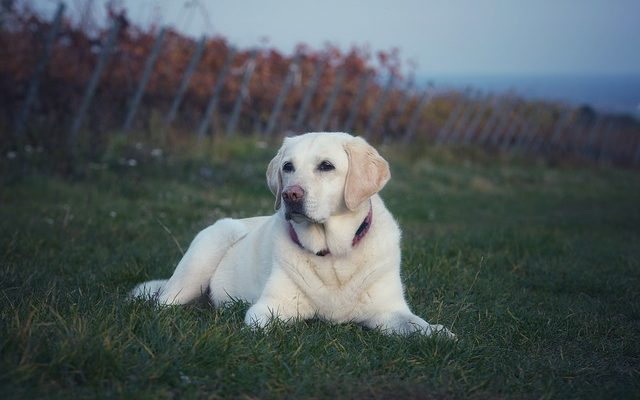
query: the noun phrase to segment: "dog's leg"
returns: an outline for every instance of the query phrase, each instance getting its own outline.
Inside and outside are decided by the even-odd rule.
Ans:
[[[393,273],[379,280],[377,284],[370,286],[367,292],[370,301],[363,313],[366,317],[359,321],[364,325],[373,329],[380,329],[383,333],[391,335],[393,334],[406,335],[414,333],[419,333],[428,336],[435,334],[439,334],[450,339],[455,339],[455,335],[442,325],[430,324],[418,316],[412,313],[405,299],[399,274]]]
[[[364,322],[365,325],[374,329],[379,329],[386,334],[391,334],[408,335],[414,333],[419,333],[428,336],[435,334],[441,335],[446,338],[453,339],[457,338],[454,334],[442,325],[436,324],[429,324],[423,319],[413,314],[408,309],[391,312],[386,312]]]
[[[247,233],[247,228],[241,221],[229,219],[222,219],[200,232],[194,239],[169,280],[151,281],[138,285],[131,293],[131,297],[156,298],[159,304],[185,304],[195,299],[206,291],[210,280],[221,260],[231,246]]]
[[[289,323],[299,319],[306,319],[313,316],[314,311],[308,299],[286,275],[281,270],[274,270],[260,298],[250,307],[245,316],[245,323],[253,328],[265,328],[274,319]]]

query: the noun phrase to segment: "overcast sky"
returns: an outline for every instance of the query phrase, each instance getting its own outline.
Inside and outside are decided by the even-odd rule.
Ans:
[[[237,0],[233,1],[137,0],[119,0],[131,19],[144,25],[156,21],[172,25],[195,37],[204,34],[225,36],[234,44],[243,47],[256,46],[268,39],[268,44],[289,54],[297,43],[305,43],[315,48],[322,48],[328,42],[345,49],[353,45],[369,45],[373,51],[399,47],[403,61],[413,60],[418,64],[417,73],[425,75],[460,74],[640,74],[640,0],[541,0],[535,1],[513,0],[372,0],[366,1],[344,0]],[[53,0],[40,0],[35,3],[51,4]],[[70,8],[77,7],[78,1],[70,1]],[[97,0],[97,4],[108,2]]]

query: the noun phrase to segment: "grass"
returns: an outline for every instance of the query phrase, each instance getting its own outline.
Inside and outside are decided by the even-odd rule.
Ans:
[[[3,160],[0,219],[0,392],[3,398],[65,398],[88,397],[147,398],[461,398],[638,398],[640,392],[640,175],[638,171],[589,166],[551,168],[533,161],[434,151],[425,156],[404,157],[397,149],[382,149],[391,160],[394,177],[382,194],[403,228],[403,274],[410,306],[419,315],[452,328],[461,339],[457,344],[420,337],[388,337],[352,324],[332,325],[316,320],[276,327],[270,332],[253,332],[242,326],[247,304],[238,303],[226,309],[213,309],[207,302],[157,310],[145,302],[125,302],[126,293],[139,281],[168,276],[197,231],[223,216],[241,217],[272,212],[273,200],[264,182],[264,169],[274,150],[248,142],[220,144],[210,155],[150,157],[144,148],[114,151],[100,163],[86,164],[73,179],[13,166],[14,160]]]

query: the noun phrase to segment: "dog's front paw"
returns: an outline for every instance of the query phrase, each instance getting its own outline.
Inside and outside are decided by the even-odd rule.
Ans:
[[[436,324],[429,324],[421,318],[412,314],[399,313],[390,315],[386,321],[378,326],[384,333],[389,334],[409,335],[414,333],[418,333],[427,336],[438,335],[452,340],[456,340],[456,335],[442,325]]]
[[[424,334],[428,336],[436,335],[452,340],[457,340],[457,336],[448,329],[442,325],[438,324],[426,324],[429,326],[425,330]],[[422,334],[422,329],[421,332]]]
[[[277,318],[277,314],[272,309],[267,306],[263,304],[255,304],[250,307],[245,316],[245,324],[254,329],[262,329],[266,328],[273,319]]]

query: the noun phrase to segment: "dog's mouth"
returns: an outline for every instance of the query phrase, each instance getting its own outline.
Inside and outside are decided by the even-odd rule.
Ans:
[[[295,211],[286,210],[285,215],[285,219],[288,221],[293,221],[296,223],[303,223],[320,224],[323,222],[314,219],[301,212]]]
[[[285,219],[288,221],[292,220],[297,223],[308,222],[312,222],[311,218],[310,218],[306,215],[303,213],[295,211],[291,211],[287,210],[285,213]]]

